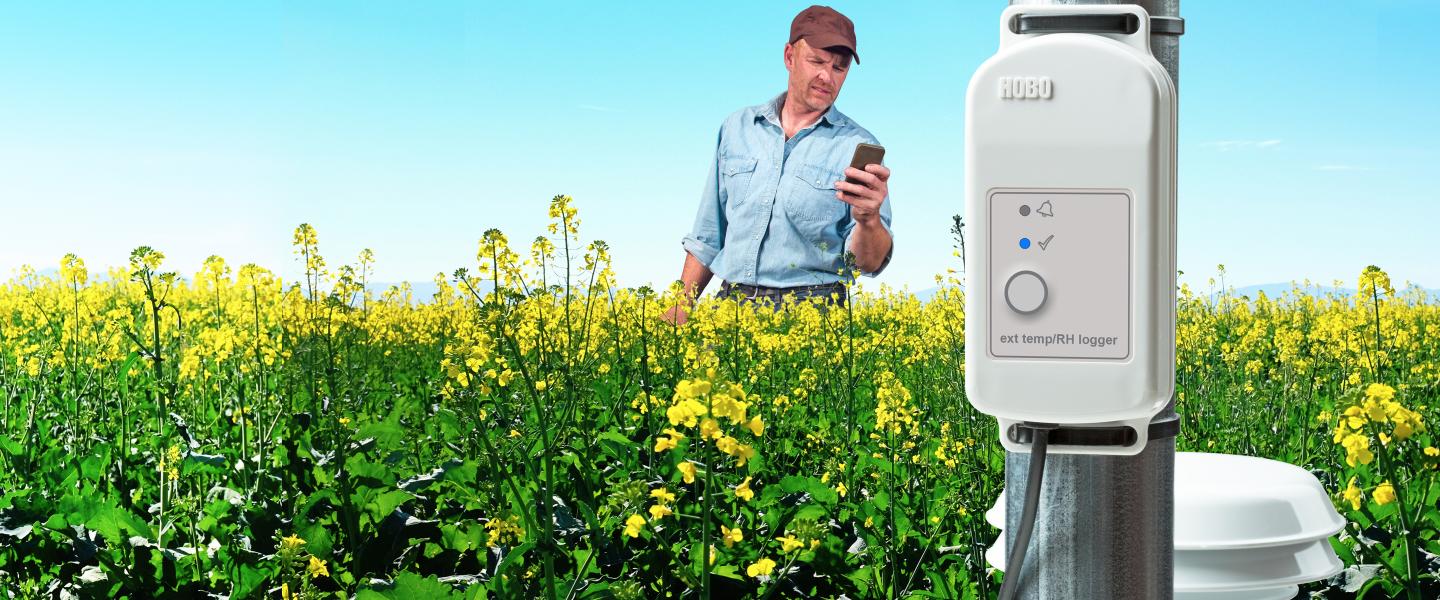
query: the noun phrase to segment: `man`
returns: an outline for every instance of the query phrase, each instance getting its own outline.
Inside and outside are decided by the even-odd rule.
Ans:
[[[889,168],[874,163],[863,170],[848,167],[858,143],[879,144],[875,137],[833,106],[853,62],[859,64],[852,21],[829,7],[811,6],[795,16],[783,55],[789,77],[786,91],[768,103],[742,109],[730,115],[720,128],[715,155],[692,231],[681,242],[687,253],[681,277],[685,292],[685,305],[671,308],[664,317],[675,324],[684,324],[687,310],[717,273],[722,279],[720,295],[752,299],[769,298],[778,302],[814,296],[846,302],[844,250],[854,252],[854,267],[873,278],[889,263],[893,249],[888,191]]]

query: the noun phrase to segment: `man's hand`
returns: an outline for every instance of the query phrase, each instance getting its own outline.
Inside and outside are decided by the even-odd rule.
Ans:
[[[677,304],[662,314],[661,319],[677,326],[685,324],[688,319],[688,312],[708,284],[713,275],[708,266],[687,251],[681,278],[679,282],[682,286],[683,293],[677,300]]]
[[[891,173],[890,169],[880,164],[869,164],[862,170],[851,167],[846,167],[845,176],[860,183],[852,183],[842,180],[835,183],[837,199],[851,205],[851,217],[859,224],[871,224],[878,218],[881,205],[888,194],[888,179]]]
[[[678,326],[686,323],[688,316],[685,307],[677,305],[669,309],[663,314],[662,319],[667,322]]]

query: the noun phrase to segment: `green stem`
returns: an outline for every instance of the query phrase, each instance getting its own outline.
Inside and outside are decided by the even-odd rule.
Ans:
[[[702,527],[702,553],[701,574],[702,600],[710,600],[711,596],[710,575],[709,569],[711,548],[710,541],[710,532],[712,504],[712,484],[714,467],[716,460],[702,434],[697,441],[703,446],[706,459],[706,470],[703,490],[704,498],[704,505]],[[711,415],[713,411],[713,398],[707,393],[707,415]]]
[[[1388,447],[1382,447],[1379,456],[1382,469],[1394,492],[1396,507],[1396,514],[1401,526],[1400,536],[1403,544],[1406,563],[1404,584],[1407,596],[1412,600],[1419,600],[1420,596],[1416,550],[1412,541],[1412,534],[1409,515],[1407,514],[1402,482],[1396,477],[1394,466],[1388,455]]]

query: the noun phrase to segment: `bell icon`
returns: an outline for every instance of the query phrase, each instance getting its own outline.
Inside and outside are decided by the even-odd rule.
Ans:
[[[1036,211],[1041,215],[1047,217],[1053,217],[1053,207],[1050,201],[1046,200]]]

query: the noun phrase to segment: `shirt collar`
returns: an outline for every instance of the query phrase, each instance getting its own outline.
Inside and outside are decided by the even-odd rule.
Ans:
[[[765,118],[779,128],[781,125],[780,115],[788,91],[784,91],[762,106],[756,115],[756,119]],[[839,126],[845,124],[846,118],[833,103],[819,120],[831,126]]]

